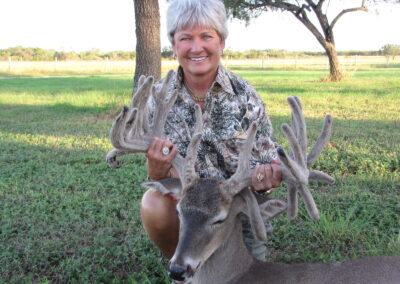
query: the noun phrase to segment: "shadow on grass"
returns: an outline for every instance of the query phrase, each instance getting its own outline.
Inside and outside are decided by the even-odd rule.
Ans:
[[[91,77],[81,77],[59,78],[55,77],[51,78],[17,78],[6,80],[1,81],[0,95],[4,90],[8,93],[23,94],[27,93],[37,95],[53,95],[63,93],[78,93],[88,91],[105,93],[106,92],[112,92],[119,91],[115,94],[121,93],[121,88],[127,94],[131,93],[133,79],[128,77],[125,79],[113,77],[101,76],[93,76]]]

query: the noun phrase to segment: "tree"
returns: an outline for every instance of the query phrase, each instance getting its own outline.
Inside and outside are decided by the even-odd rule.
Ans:
[[[141,75],[152,76],[157,80],[159,80],[161,75],[161,54],[160,31],[160,13],[158,0],[134,0],[136,32],[136,63],[134,79],[135,87],[138,80]]]
[[[386,58],[388,63],[390,59],[391,57],[393,61],[394,60],[396,56],[400,54],[400,45],[388,44],[387,44],[381,48],[381,52]]]
[[[275,10],[289,12],[305,26],[315,37],[324,49],[329,59],[330,71],[330,81],[340,81],[342,77],[340,70],[339,62],[335,45],[335,41],[333,29],[340,18],[347,13],[358,11],[369,11],[365,4],[366,0],[360,0],[360,6],[344,9],[335,16],[332,21],[328,21],[327,12],[329,8],[330,1],[322,0],[226,0],[224,1],[230,16],[249,22],[250,18],[260,15],[263,11]]]

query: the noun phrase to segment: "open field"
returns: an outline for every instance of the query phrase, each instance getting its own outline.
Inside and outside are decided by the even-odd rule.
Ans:
[[[97,73],[110,74],[133,74],[135,69],[135,61],[110,61],[75,61],[33,62],[21,62],[17,61],[13,62],[0,62],[0,77],[9,76],[33,75],[36,76],[57,75]],[[307,57],[277,58],[266,57],[261,59],[233,60],[224,57],[223,62],[226,68],[256,68],[262,70],[328,70],[329,68],[327,57],[322,57],[311,56]],[[345,74],[352,73],[358,69],[379,69],[395,68],[400,69],[400,57],[388,60],[383,56],[358,56],[339,56],[340,63]],[[163,60],[162,65],[164,70],[169,69],[174,69],[178,66],[176,61]]]
[[[113,119],[124,104],[129,103],[132,81],[132,69],[126,75],[53,78],[14,78],[0,81],[0,283],[170,283],[166,273],[166,262],[148,240],[140,223],[139,202],[144,190],[139,185],[146,177],[143,154],[121,158],[124,164],[121,169],[114,170],[107,167],[103,158],[111,146],[108,140],[108,132]],[[279,124],[289,121],[289,108],[285,101],[286,96],[297,95],[302,99],[311,143],[315,140],[321,127],[324,114],[330,112],[334,119],[333,138],[314,168],[333,174],[337,181],[334,185],[314,183],[311,187],[322,217],[318,223],[309,220],[301,203],[300,216],[292,222],[282,215],[274,221],[275,232],[269,240],[270,261],[297,262],[335,261],[369,255],[400,254],[400,68],[356,70],[340,83],[325,83],[320,80],[328,73],[320,70],[263,70],[256,66],[233,66],[227,67],[240,74],[254,85],[265,102],[273,123],[278,142],[285,144],[279,130]],[[283,187],[274,193],[275,197],[284,197],[287,191]]]

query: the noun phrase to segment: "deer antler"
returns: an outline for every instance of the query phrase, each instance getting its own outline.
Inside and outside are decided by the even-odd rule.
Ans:
[[[292,126],[285,124],[282,125],[282,131],[288,140],[291,151],[289,156],[280,146],[277,150],[278,155],[282,163],[282,179],[287,184],[288,190],[287,212],[290,219],[297,217],[298,207],[297,192],[299,192],[305,202],[308,213],[315,220],[319,220],[319,214],[314,200],[307,186],[310,179],[313,179],[331,183],[335,182],[333,178],[325,173],[308,169],[316,160],[324,147],[325,147],[330,137],[332,120],[330,115],[326,116],[322,132],[308,156],[306,152],[307,146],[307,134],[305,122],[300,101],[297,97],[290,97],[287,99],[292,111]],[[255,137],[257,126],[254,122],[248,130],[246,142],[242,146],[239,157],[238,166],[236,172],[230,179],[226,181],[225,190],[228,194],[233,196],[251,184],[251,179],[252,171],[249,166],[249,160]]]
[[[238,159],[238,165],[236,171],[230,178],[230,179],[225,182],[226,186],[225,187],[227,192],[233,196],[251,184],[252,171],[249,164],[249,157],[251,157],[251,152],[253,147],[257,129],[257,123],[253,122],[247,131],[247,138],[244,143],[242,143]]]
[[[296,97],[288,97],[287,100],[292,110],[292,127],[284,123],[281,127],[283,133],[288,140],[291,150],[289,157],[282,148],[278,148],[277,152],[283,165],[283,181],[287,184],[288,190],[288,215],[290,219],[296,218],[298,211],[298,206],[297,193],[298,191],[304,200],[309,215],[315,220],[319,220],[319,213],[314,200],[307,186],[310,179],[320,180],[329,183],[334,183],[335,180],[327,174],[319,171],[311,171],[307,168],[312,165],[328,142],[331,134],[332,119],[330,115],[326,116],[323,128],[321,133],[315,144],[309,154],[306,153],[307,143],[307,135],[306,126],[303,114],[300,100]]]
[[[158,137],[162,138],[165,135],[163,131],[167,116],[177,97],[177,93],[175,92],[168,96],[168,90],[175,71],[171,70],[167,73],[160,89],[156,90],[153,85],[154,77],[150,77],[141,76],[138,82],[138,87],[132,96],[132,100],[130,106],[124,106],[122,111],[117,117],[111,128],[110,135],[111,144],[115,147],[106,155],[106,161],[111,168],[117,168],[121,166],[116,159],[119,156],[131,153],[146,152],[153,138]],[[195,158],[197,155],[197,149],[201,137],[202,127],[202,116],[200,107],[196,105],[195,110],[196,123],[195,130],[187,151],[187,158],[184,159],[178,154],[172,162],[173,167],[177,170],[182,180],[183,184],[188,183],[197,176],[194,169]],[[152,96],[155,104],[155,108],[153,112],[153,118],[151,124],[150,121],[148,102],[150,96]]]

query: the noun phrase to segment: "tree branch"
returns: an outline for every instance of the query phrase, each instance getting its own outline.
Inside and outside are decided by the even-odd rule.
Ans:
[[[325,1],[326,0],[320,0],[317,5],[317,7],[316,5],[317,9],[321,9]]]
[[[305,27],[314,35],[320,44],[324,47],[326,47],[326,41],[324,37],[320,32],[309,19],[307,15],[304,11],[300,14],[291,11],[294,16],[301,22],[302,22]]]
[[[351,12],[359,11],[363,11],[368,12],[368,8],[363,6],[362,7],[352,8],[346,9],[342,11],[335,17],[330,26],[332,30],[339,19],[345,14]],[[364,5],[364,0],[363,3]]]

